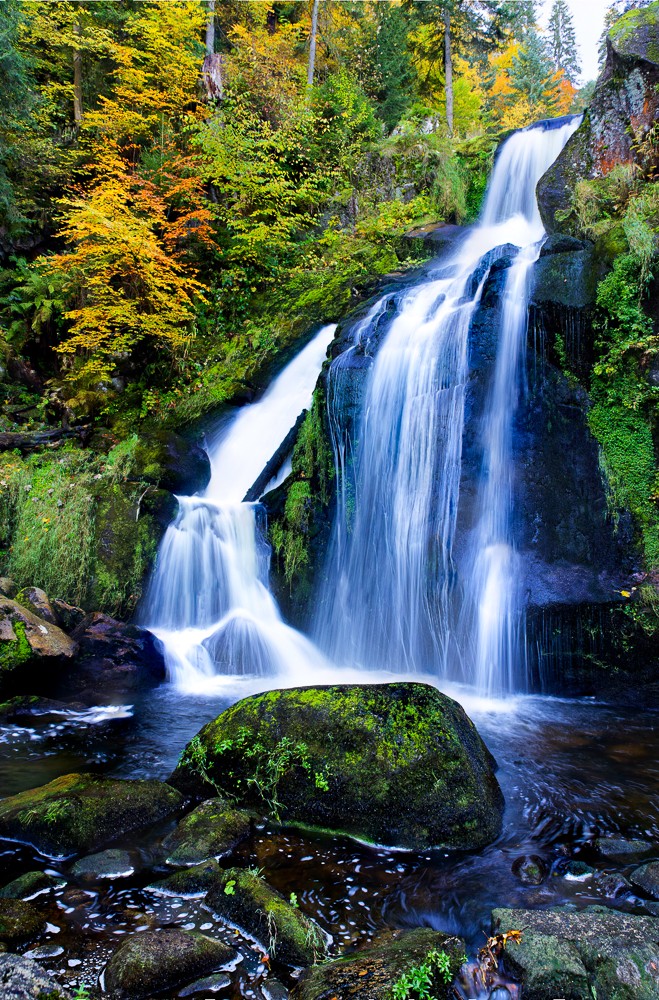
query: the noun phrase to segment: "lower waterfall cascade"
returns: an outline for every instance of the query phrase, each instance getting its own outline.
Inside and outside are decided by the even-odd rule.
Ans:
[[[142,607],[141,620],[163,643],[169,678],[184,690],[201,690],[226,678],[288,677],[292,683],[312,683],[336,667],[427,676],[470,685],[487,697],[524,689],[523,612],[518,594],[516,556],[510,530],[512,505],[511,456],[512,422],[519,390],[520,358],[527,331],[528,275],[545,239],[534,188],[580,123],[577,117],[538,124],[514,133],[499,150],[479,221],[419,284],[399,294],[390,320],[391,295],[383,296],[355,328],[353,347],[333,361],[328,375],[328,413],[336,464],[337,508],[323,586],[315,612],[313,642],[284,622],[268,585],[269,555],[262,507],[242,501],[300,413],[307,405],[336,326],[325,326],[275,380],[261,400],[244,408],[208,442],[212,478],[203,495],[179,498],[179,514],[161,542],[157,566]],[[466,573],[456,574],[453,547],[459,502],[470,326],[499,247],[512,255],[503,296],[497,350],[482,433],[482,478]],[[348,440],[333,404],[332,386],[352,350],[369,351],[369,335],[383,318],[390,324],[372,361],[355,440]]]

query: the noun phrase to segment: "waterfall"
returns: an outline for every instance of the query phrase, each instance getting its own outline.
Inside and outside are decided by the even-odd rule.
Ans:
[[[265,540],[264,509],[257,503],[245,503],[244,498],[303,410],[310,405],[314,386],[336,328],[335,324],[323,327],[273,382],[261,400],[242,408],[228,425],[221,428],[208,442],[212,478],[202,495],[178,498],[179,512],[162,540],[155,569],[141,612],[142,622],[162,641],[169,678],[182,689],[206,691],[224,680],[291,672],[305,677],[312,668],[322,669],[324,660],[309,640],[284,623],[268,586],[270,550]]]
[[[433,278],[405,293],[370,370],[359,426],[349,442],[341,432],[335,412],[330,411],[337,472],[337,514],[325,585],[320,598],[315,632],[318,643],[335,662],[377,669],[430,673],[475,683],[486,693],[517,686],[519,617],[515,555],[511,534],[512,485],[511,480],[512,420],[517,399],[519,359],[526,332],[528,270],[537,256],[544,235],[534,188],[580,122],[576,117],[557,124],[547,123],[515,133],[505,142],[497,157],[480,221]],[[507,277],[494,376],[484,425],[482,481],[467,580],[457,581],[453,549],[459,500],[469,329],[497,248],[509,244],[519,248]],[[345,360],[337,359],[330,368],[328,400],[335,400]],[[360,325],[358,341],[368,341],[369,330]],[[381,304],[372,310],[370,322],[379,321]],[[463,651],[459,657],[450,654],[457,647]]]

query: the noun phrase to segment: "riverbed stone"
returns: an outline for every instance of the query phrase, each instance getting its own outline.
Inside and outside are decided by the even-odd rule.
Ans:
[[[105,971],[105,985],[107,990],[116,992],[117,996],[138,1000],[168,989],[172,989],[193,979],[216,970],[223,966],[236,961],[237,953],[229,946],[200,933],[186,931],[176,928],[167,928],[157,931],[149,931],[132,935],[123,942],[111,957]]]
[[[175,865],[195,865],[206,860],[228,855],[249,835],[251,828],[251,817],[247,812],[233,808],[222,797],[204,801],[190,813],[182,819],[174,831],[165,838],[162,845],[168,852],[167,863]]]
[[[60,985],[56,979],[49,974],[33,960],[11,953],[0,954],[0,995],[3,1000],[70,1000],[71,993]]]
[[[210,859],[199,864],[187,868],[148,885],[147,889],[168,895],[181,896],[204,896],[219,880],[223,870],[215,859]]]
[[[154,780],[125,780],[109,778],[93,774],[69,774],[58,778],[43,786],[0,800],[0,837],[32,845],[42,854],[52,857],[66,857],[91,851],[127,833],[158,822],[181,807],[183,801],[180,793],[167,784]]]
[[[134,873],[135,869],[131,856],[127,851],[115,849],[109,849],[105,851],[83,857],[74,863],[70,872],[77,878],[88,880],[99,880],[116,879],[128,877]]]
[[[654,861],[634,869],[630,875],[630,880],[632,884],[654,899],[659,901],[659,861]]]
[[[607,1000],[655,1000],[659,994],[659,919],[628,914],[598,906],[591,906],[579,911],[567,907],[544,910],[495,909],[492,915],[494,932],[516,929],[522,932],[521,942],[508,941],[505,948],[506,966],[522,984],[524,1000],[581,1000],[593,996]]]
[[[607,858],[631,860],[635,857],[645,854],[652,849],[652,845],[646,841],[638,839],[629,839],[611,836],[612,837],[599,837],[595,840],[594,845],[600,855]]]
[[[26,901],[15,899],[0,899],[0,940],[11,946],[34,937],[45,928],[45,920],[37,907]]]
[[[307,969],[302,975],[290,994],[291,1000],[329,1000],[334,997],[344,1000],[383,1000],[391,997],[394,984],[403,976],[422,964],[433,964],[431,957],[434,953],[448,955],[449,983],[434,964],[432,996],[440,1000],[451,998],[450,983],[460,969],[464,956],[464,942],[460,939],[426,928],[384,934],[369,946],[345,957]]]
[[[0,899],[11,899],[30,900],[61,887],[66,884],[66,880],[38,871],[31,871],[20,876],[0,889]]]
[[[304,914],[254,872],[232,867],[223,872],[206,896],[206,905],[226,922],[255,938],[271,959],[295,967],[304,967],[324,958],[327,946],[327,938],[315,921]]]
[[[512,871],[522,884],[527,885],[540,885],[545,879],[548,873],[548,869],[544,860],[537,855],[531,855],[518,857],[512,864]]]
[[[313,687],[268,692],[243,699],[203,728],[187,747],[170,781],[183,790],[200,796],[216,790],[235,798],[243,807],[266,811],[276,821],[338,832],[379,844],[421,850],[436,846],[471,849],[488,844],[499,833],[504,799],[494,773],[496,763],[461,706],[429,685],[411,682]],[[272,760],[279,763],[273,778]]]

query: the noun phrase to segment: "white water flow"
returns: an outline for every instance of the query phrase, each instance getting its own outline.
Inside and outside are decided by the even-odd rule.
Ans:
[[[315,628],[319,644],[337,664],[432,674],[477,684],[484,693],[513,689],[519,682],[514,654],[517,612],[514,550],[510,536],[512,416],[516,402],[520,351],[526,334],[528,269],[537,255],[544,234],[535,198],[535,186],[579,124],[577,118],[565,122],[545,124],[516,133],[504,143],[494,168],[480,222],[451,257],[444,261],[437,279],[415,287],[405,295],[371,369],[360,424],[351,443],[340,430],[340,414],[330,409],[337,465],[338,511],[326,583]],[[465,615],[454,611],[457,593],[453,552],[459,497],[469,329],[488,271],[487,253],[507,243],[520,248],[509,274],[499,332],[497,362],[485,425],[483,476],[469,581],[462,581],[467,605],[476,606],[476,642],[471,635],[455,634]],[[337,388],[344,362],[337,359],[330,371],[329,404],[341,395]],[[374,323],[382,316],[382,303],[369,316]],[[358,331],[361,342],[369,339],[363,323]],[[450,662],[449,651],[457,646],[463,651]]]
[[[268,586],[270,550],[263,536],[262,507],[242,501],[301,413],[311,403],[313,390],[336,327],[332,325],[324,327],[278,376],[261,399],[245,408],[207,444],[212,476],[204,494],[178,498],[179,514],[164,536],[141,616],[144,624],[163,642],[169,678],[182,690],[206,692],[223,683],[249,677],[288,673],[309,677],[309,670],[322,670],[327,664],[311,642],[284,623]]]

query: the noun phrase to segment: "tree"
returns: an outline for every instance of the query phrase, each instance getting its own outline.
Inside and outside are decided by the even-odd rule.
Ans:
[[[549,55],[542,38],[536,30],[532,29],[526,34],[526,40],[512,60],[510,77],[513,88],[528,99],[532,106],[537,106],[541,113],[545,113],[552,103],[552,95],[555,93],[558,81]]]
[[[581,71],[573,19],[566,0],[554,0],[552,7],[548,25],[549,35],[549,49],[554,68],[557,72],[562,70],[566,78],[574,85],[577,81]]]
[[[307,87],[309,91],[313,87],[315,67],[317,41],[318,25],[319,0],[313,0],[310,43],[307,77]]]

